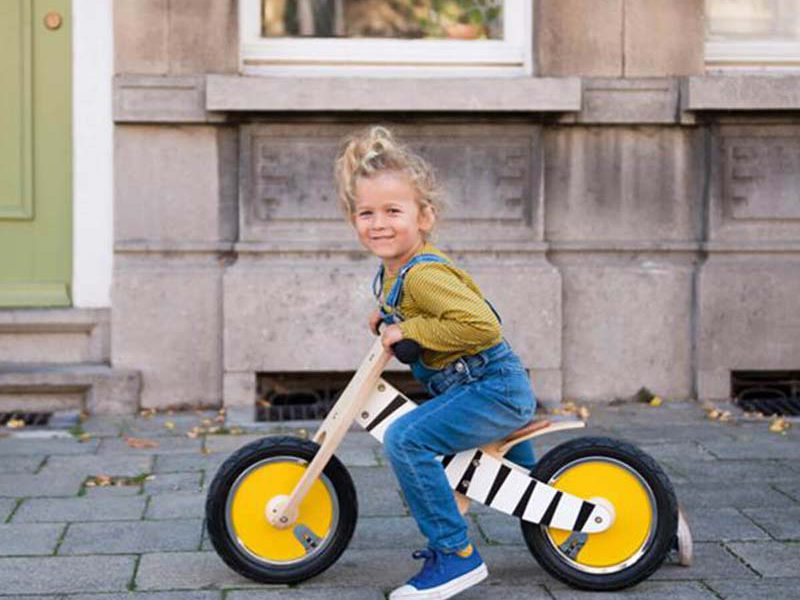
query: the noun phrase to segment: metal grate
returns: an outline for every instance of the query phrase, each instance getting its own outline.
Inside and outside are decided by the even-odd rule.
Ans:
[[[256,410],[256,421],[321,420],[326,416],[353,376],[353,373],[316,372],[318,373],[261,373],[258,377],[258,398]],[[413,400],[422,401],[428,397],[421,385],[414,380],[410,373],[384,373],[383,378]]]
[[[10,412],[0,412],[0,426],[4,427],[8,426],[9,422],[17,426],[20,422],[24,423],[23,427],[46,427],[49,423],[52,416],[51,412],[42,412],[38,413],[32,412],[23,412],[14,411]]]
[[[800,416],[800,371],[734,371],[731,376],[733,397],[736,404],[746,411],[751,412],[758,412],[768,416],[776,415],[781,416]]]

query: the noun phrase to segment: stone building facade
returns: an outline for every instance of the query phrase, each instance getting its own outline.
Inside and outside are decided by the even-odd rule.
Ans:
[[[114,263],[110,320],[112,365],[142,372],[141,406],[206,405],[253,406],[259,373],[332,372],[354,370],[371,341],[366,325],[375,261],[360,249],[336,207],[331,164],[342,136],[371,123],[385,123],[431,160],[445,182],[450,200],[437,241],[471,273],[503,316],[506,335],[522,357],[541,400],[609,400],[646,387],[666,397],[728,398],[732,371],[800,370],[800,77],[792,73],[707,73],[702,0],[594,0],[591,13],[583,0],[538,0],[533,7],[533,76],[505,78],[243,76],[240,72],[239,12],[236,0],[119,0],[114,3]]]

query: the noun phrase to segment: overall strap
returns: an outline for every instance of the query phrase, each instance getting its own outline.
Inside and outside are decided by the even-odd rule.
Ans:
[[[451,264],[449,260],[435,254],[427,253],[416,255],[401,268],[391,289],[384,302],[382,302],[384,274],[385,270],[383,265],[380,266],[373,282],[373,292],[380,305],[380,310],[384,324],[391,324],[405,320],[398,308],[401,301],[405,275],[416,265],[422,263],[430,263]],[[500,323],[502,323],[502,319],[489,300],[484,299]]]
[[[407,262],[400,270],[394,283],[385,300],[382,300],[385,269],[383,265],[380,266],[373,282],[373,292],[380,305],[380,309],[384,323],[389,324],[404,320],[397,307],[398,307],[402,298],[402,294],[405,277],[410,270],[419,263],[433,263],[450,264],[449,260],[435,254],[427,253],[417,255]]]

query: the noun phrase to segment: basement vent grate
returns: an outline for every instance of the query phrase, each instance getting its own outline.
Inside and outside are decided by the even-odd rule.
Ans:
[[[13,428],[22,427],[47,427],[52,416],[51,412],[23,412],[13,411],[11,412],[0,412],[0,427],[9,427]]]
[[[734,371],[731,378],[732,384],[732,392],[735,403],[747,412],[758,412],[768,416],[776,415],[781,416],[800,416],[800,371]]]
[[[353,376],[354,373],[318,372],[310,373],[259,373],[257,380],[258,398],[256,408],[256,421],[269,422],[303,420],[321,420],[326,416]],[[384,373],[383,378],[392,385],[402,390],[406,396],[416,401],[422,401],[429,398],[422,386],[414,380],[410,373]]]

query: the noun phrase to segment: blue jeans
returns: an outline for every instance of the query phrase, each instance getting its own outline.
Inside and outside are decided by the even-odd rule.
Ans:
[[[418,363],[412,366],[412,371],[434,397],[392,423],[384,437],[384,447],[411,512],[431,548],[447,552],[463,549],[469,542],[466,523],[458,510],[453,493],[437,455],[447,455],[478,447],[506,436],[531,421],[536,402],[528,377],[520,361],[507,342],[503,342],[479,354],[461,358],[438,372]],[[535,460],[531,443],[524,442],[515,446],[505,457],[528,469],[533,467]]]

